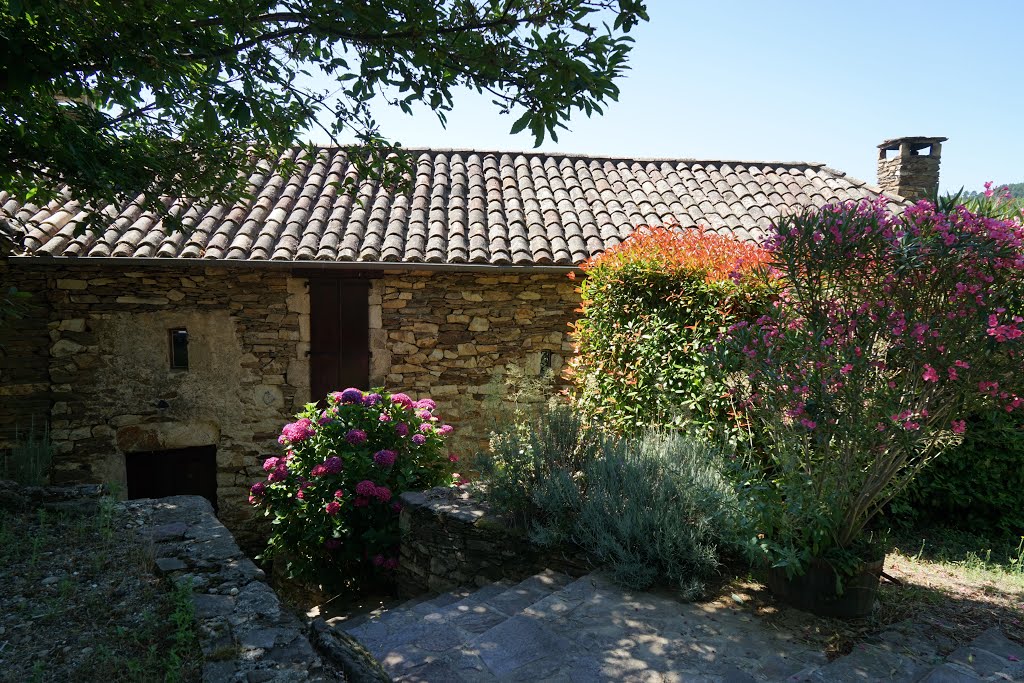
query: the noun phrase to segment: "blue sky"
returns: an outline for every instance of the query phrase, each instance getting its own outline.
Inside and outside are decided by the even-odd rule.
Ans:
[[[980,189],[983,181],[1024,182],[1024,91],[1022,87],[1024,0],[993,2],[837,0],[718,1],[648,0],[651,22],[636,29],[631,72],[620,82],[621,97],[601,115],[589,120],[580,112],[555,144],[547,140],[540,149],[591,154],[721,159],[821,161],[863,180],[875,182],[876,145],[885,139],[907,135],[946,136],[941,165],[942,190]],[[445,130],[426,107],[409,116],[383,106],[374,111],[383,133],[409,147],[462,147],[482,149],[533,149],[530,134],[509,135],[514,116],[501,117],[485,97],[461,90]]]

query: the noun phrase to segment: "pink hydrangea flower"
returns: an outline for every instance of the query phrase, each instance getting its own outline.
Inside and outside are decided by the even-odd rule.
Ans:
[[[414,407],[414,403],[408,395],[404,393],[396,393],[391,395],[391,401],[402,406],[403,408],[410,409]]]
[[[454,426],[446,424],[438,427],[438,433],[443,436],[446,436],[454,431]]]
[[[403,438],[409,434],[409,428],[407,424],[403,422],[396,424],[395,429],[396,433]]]
[[[324,547],[329,550],[334,550],[341,547],[342,543],[341,539],[331,538],[327,538],[324,543]]]
[[[379,451],[374,454],[373,459],[376,464],[382,467],[391,467],[397,459],[397,453],[394,451],[385,449]]]
[[[315,429],[311,420],[307,418],[303,418],[295,422],[287,424],[282,430],[282,436],[287,442],[294,443],[299,443],[311,437],[315,434]]]
[[[428,410],[432,410],[436,409],[436,403],[432,399],[428,398],[423,398],[416,402],[415,407]]]
[[[419,419],[424,420],[428,420],[432,417],[430,411],[426,410],[419,410],[416,414]]]
[[[382,400],[382,396],[377,393],[369,393],[364,396],[363,401],[363,405],[369,407],[375,406]]]
[[[425,422],[419,425],[418,430],[423,433],[431,433],[434,429],[434,424],[427,422]]]
[[[355,498],[354,503],[354,507],[367,507],[370,501],[369,497],[360,495]]]
[[[343,495],[343,490],[339,489],[334,492],[334,498],[335,498],[339,500],[343,498],[344,494]]]
[[[270,457],[263,462],[262,468],[265,472],[269,472],[274,469],[275,469],[280,459],[276,457]]]
[[[289,472],[287,464],[283,462],[279,462],[277,466],[269,473],[268,480],[272,482],[280,482],[286,480],[289,474]]]
[[[346,435],[346,440],[353,445],[360,445],[366,442],[367,436],[366,432],[360,429],[351,429]]]
[[[303,490],[300,487],[300,489],[296,494],[296,499],[301,500],[305,499],[305,494]]]
[[[378,418],[380,422],[388,422],[392,420],[391,416],[385,413],[381,413]]]
[[[419,433],[412,435],[411,441],[416,445],[423,445],[426,441],[426,435]]]
[[[325,510],[328,515],[334,516],[338,514],[341,509],[341,505],[339,502],[332,500],[325,505]]]
[[[397,568],[399,563],[396,558],[389,558],[385,560],[383,567],[388,570],[393,570]]]
[[[392,494],[391,490],[388,487],[382,486],[376,487],[373,495],[381,502],[387,502],[391,500]]]
[[[380,567],[384,565],[385,559],[383,555],[377,553],[372,559],[372,564],[375,566]]]
[[[323,465],[327,473],[334,474],[340,473],[343,468],[343,463],[340,457],[336,456],[331,456],[324,461]]]
[[[355,490],[358,495],[370,497],[374,496],[377,488],[373,482],[369,480],[363,480],[356,484]]]
[[[362,403],[363,399],[363,392],[356,388],[348,388],[341,392],[339,403],[351,404]]]

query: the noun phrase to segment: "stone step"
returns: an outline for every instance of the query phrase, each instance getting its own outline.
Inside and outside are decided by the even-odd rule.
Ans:
[[[499,582],[474,590],[459,598],[464,591],[455,591],[417,604],[405,609],[401,608],[354,626],[344,622],[335,626],[362,643],[380,662],[386,671],[398,680],[410,670],[417,670],[496,627],[569,584],[571,579],[566,575],[550,571],[544,571],[517,584]]]

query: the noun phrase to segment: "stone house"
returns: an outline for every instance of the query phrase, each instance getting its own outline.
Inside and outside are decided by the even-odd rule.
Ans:
[[[229,207],[180,200],[172,206],[189,231],[165,235],[160,223],[133,203],[112,211],[103,233],[75,235],[81,208],[72,202],[22,207],[0,191],[0,214],[8,220],[0,236],[0,282],[33,293],[34,308],[0,330],[0,448],[11,445],[14,429],[48,423],[55,452],[52,475],[54,482],[105,481],[122,484],[130,497],[198,492],[217,502],[222,519],[238,531],[246,516],[245,495],[285,421],[305,403],[337,388],[378,386],[436,398],[445,417],[457,426],[454,448],[467,452],[486,438],[491,419],[482,405],[506,363],[517,363],[533,374],[561,368],[572,349],[568,326],[580,301],[568,276],[583,260],[621,242],[639,225],[703,226],[744,239],[756,239],[779,213],[801,206],[877,197],[882,190],[818,163],[621,159],[556,154],[435,150],[416,151],[411,190],[398,194],[371,181],[360,181],[340,151],[326,147],[285,177],[274,163],[260,163],[251,174],[254,198]],[[880,145],[879,172],[886,192],[915,197],[937,186],[939,138],[905,138]],[[356,183],[354,193],[338,191],[348,177]]]

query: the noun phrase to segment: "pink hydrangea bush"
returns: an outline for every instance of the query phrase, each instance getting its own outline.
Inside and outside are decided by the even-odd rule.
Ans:
[[[404,393],[366,392],[352,388],[328,395],[325,409],[309,403],[293,422],[285,425],[278,440],[285,453],[265,459],[262,468],[267,478],[252,485],[249,501],[273,519],[272,533],[264,557],[280,557],[289,576],[319,584],[336,584],[358,577],[391,573],[398,566],[398,497],[402,492],[453,483],[453,460],[444,445],[452,427],[443,423],[431,398],[415,401]]]
[[[779,278],[785,288],[768,313],[753,323],[732,325],[722,342],[724,367],[735,369],[733,395],[749,420],[753,449],[748,500],[753,521],[752,546],[777,564],[798,572],[811,558],[826,557],[834,563],[855,550],[870,519],[931,460],[963,437],[966,416],[981,406],[1011,412],[1024,409],[1024,229],[1018,221],[987,218],[958,207],[945,213],[922,201],[897,216],[880,203],[834,205],[781,218],[767,243],[772,263],[766,277]]]

